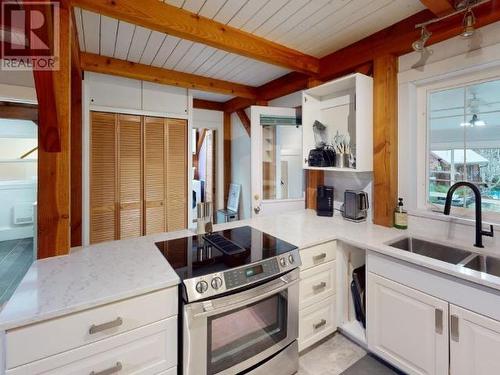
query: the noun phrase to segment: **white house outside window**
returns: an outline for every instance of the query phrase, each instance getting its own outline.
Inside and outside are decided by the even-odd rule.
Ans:
[[[467,181],[472,182],[478,186],[481,192],[483,200],[483,210],[491,212],[500,213],[500,79],[441,90],[429,92],[427,97],[428,103],[427,119],[428,125],[428,175],[427,203],[440,205],[444,204],[446,193],[451,185],[458,181]],[[470,209],[474,208],[474,198],[470,189],[458,189],[453,198],[452,205]]]

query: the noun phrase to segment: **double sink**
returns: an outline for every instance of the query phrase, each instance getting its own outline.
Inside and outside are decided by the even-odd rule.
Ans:
[[[395,248],[435,259],[456,265],[460,265],[473,270],[500,277],[500,259],[488,256],[481,255],[467,251],[444,245],[411,237],[407,237],[390,243],[388,245]]]

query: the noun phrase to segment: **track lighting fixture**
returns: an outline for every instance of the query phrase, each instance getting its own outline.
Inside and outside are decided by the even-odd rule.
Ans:
[[[412,43],[412,48],[417,52],[421,52],[425,49],[425,45],[427,41],[428,41],[432,34],[432,33],[428,31],[425,25],[421,27],[421,36],[419,39]]]
[[[460,35],[465,38],[469,38],[473,36],[475,30],[474,26],[476,22],[476,19],[474,14],[471,8],[469,8],[465,13],[463,20],[463,31]]]

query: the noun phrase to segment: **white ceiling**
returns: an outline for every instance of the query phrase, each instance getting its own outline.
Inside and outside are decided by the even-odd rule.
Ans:
[[[164,0],[169,4],[282,44],[314,56],[321,57],[350,44],[424,9],[419,0]],[[145,64],[253,86],[259,86],[286,74],[289,70],[224,51],[198,43],[182,39],[94,13],[76,8],[75,13],[80,47],[81,51],[89,52]]]
[[[218,102],[225,102],[233,98],[234,98],[234,96],[221,94],[202,91],[196,90],[190,90],[190,91],[193,96],[193,98],[207,100]]]

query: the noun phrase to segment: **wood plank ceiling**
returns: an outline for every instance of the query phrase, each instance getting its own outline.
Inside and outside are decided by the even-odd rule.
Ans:
[[[328,53],[344,47],[415,13],[424,8],[420,1],[416,0],[200,0],[165,0],[169,4],[245,31],[316,57],[322,57]],[[289,70],[198,43],[182,39],[75,7],[75,14],[81,51],[88,52],[153,66],[234,82],[251,86],[259,86],[291,72]],[[228,101],[232,96],[194,92],[195,98],[219,101]]]

